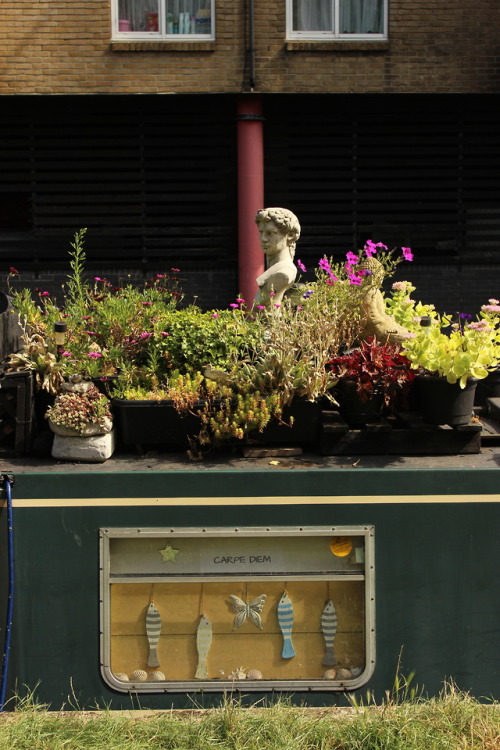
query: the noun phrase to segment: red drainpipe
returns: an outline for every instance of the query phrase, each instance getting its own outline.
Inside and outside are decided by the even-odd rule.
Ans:
[[[239,294],[247,301],[247,308],[251,305],[257,290],[256,278],[264,271],[264,257],[260,247],[258,232],[255,223],[255,216],[258,210],[264,207],[264,168],[262,100],[258,94],[239,97],[237,109],[238,124],[237,129],[238,151],[238,245],[239,273]]]

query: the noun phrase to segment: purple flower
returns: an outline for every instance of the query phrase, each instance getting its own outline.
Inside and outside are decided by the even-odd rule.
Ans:
[[[473,317],[472,316],[471,314],[464,313],[460,313],[459,316],[460,319],[465,320],[469,320]]]
[[[306,267],[300,259],[297,260],[297,265],[300,270],[305,273],[306,271],[307,273],[307,269]]]
[[[408,261],[412,261],[414,257],[410,247],[403,247],[401,248],[404,259]]]
[[[303,297],[303,299],[307,299],[314,294],[314,291],[312,290],[308,290],[302,295]]]

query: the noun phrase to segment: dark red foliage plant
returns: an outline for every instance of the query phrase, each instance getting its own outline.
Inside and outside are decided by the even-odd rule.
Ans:
[[[377,393],[383,393],[385,405],[391,408],[398,404],[406,408],[406,401],[410,386],[417,374],[417,370],[411,369],[411,361],[400,353],[400,347],[396,345],[382,344],[374,338],[369,338],[357,347],[343,355],[332,358],[327,364],[327,369],[339,384],[347,382],[355,384],[360,401],[364,402]]]

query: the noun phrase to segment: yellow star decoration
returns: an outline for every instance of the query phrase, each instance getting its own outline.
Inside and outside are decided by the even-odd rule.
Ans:
[[[165,548],[160,550],[159,551],[162,557],[162,562],[176,562],[176,556],[180,550],[174,548],[168,543]]]

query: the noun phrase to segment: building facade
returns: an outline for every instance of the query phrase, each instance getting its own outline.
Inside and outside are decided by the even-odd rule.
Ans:
[[[271,7],[262,0],[110,0],[6,3],[0,7],[2,35],[1,98],[0,253],[6,268],[12,261],[22,266],[20,282],[58,286],[74,230],[88,226],[87,251],[91,266],[134,277],[167,264],[181,267],[186,289],[207,305],[225,304],[241,289],[241,258],[257,253],[252,211],[263,204],[289,206],[304,226],[298,256],[312,265],[323,253],[340,257],[369,238],[413,246],[416,258],[410,277],[430,296],[440,293],[445,308],[482,303],[484,296],[499,296],[494,284],[500,226],[500,183],[497,105],[500,71],[496,30],[500,9],[485,0],[475,0],[465,8],[440,0],[411,4],[389,0],[283,0]],[[242,170],[242,144],[251,129],[262,139],[262,155],[257,176]]]

